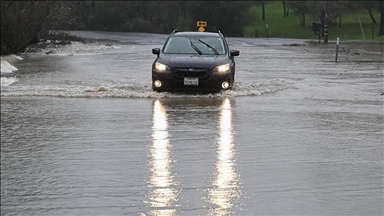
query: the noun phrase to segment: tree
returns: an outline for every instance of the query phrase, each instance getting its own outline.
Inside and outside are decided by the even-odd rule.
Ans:
[[[380,24],[379,35],[382,35],[380,36],[384,35],[384,2],[380,1],[379,0],[379,5],[380,15],[381,19],[380,17]]]
[[[39,36],[39,34],[43,29],[45,22],[50,15],[52,15],[51,12],[56,10],[60,3],[55,3],[51,1],[1,1],[0,6],[1,4],[1,54],[7,54],[19,52],[29,45],[37,40]]]
[[[259,3],[261,3],[262,11],[262,20],[265,20],[265,3],[263,0]]]
[[[377,22],[375,18],[372,13],[373,10],[378,10],[380,13],[380,24],[379,35],[384,35],[384,3],[381,1],[362,1],[361,3],[362,5],[368,12],[372,21],[374,27],[377,23]]]
[[[262,20],[265,20],[266,18],[266,13],[265,9],[266,1],[269,1],[267,0],[255,0],[257,3],[261,5],[262,15]]]
[[[352,10],[356,11],[362,9],[366,9],[368,12],[372,21],[373,25],[377,24],[376,18],[373,16],[372,11],[377,10],[375,11],[379,11],[380,15],[380,20],[379,35],[384,35],[384,5],[383,1],[375,0],[377,1],[371,0],[373,1],[350,1],[349,6],[351,9]]]
[[[243,27],[250,23],[251,17],[248,13],[248,8],[250,8],[251,2],[245,1],[198,1],[194,2],[188,2],[189,13],[193,21],[191,28],[196,29],[196,21],[201,20],[206,20],[208,25],[207,28],[210,31],[216,31],[220,30],[227,36],[243,36]]]
[[[307,3],[303,1],[292,1],[288,4],[290,4],[290,6],[293,10],[293,14],[299,17],[300,26],[304,26],[305,24],[305,15],[308,10],[308,3]]]
[[[339,30],[341,27],[342,16],[346,14],[350,11],[348,7],[348,1],[340,0],[336,2],[335,3],[335,14],[338,15],[334,17],[336,18],[339,17],[338,24]],[[331,6],[333,6],[332,3]]]
[[[283,7],[283,17],[285,17],[289,16],[289,2],[288,0],[284,0],[282,1]]]

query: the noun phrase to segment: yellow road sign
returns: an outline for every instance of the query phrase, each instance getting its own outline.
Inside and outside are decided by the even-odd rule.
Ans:
[[[205,21],[197,21],[197,26],[200,27],[206,27],[207,26],[207,22]]]
[[[200,26],[198,30],[200,32],[204,32],[205,30],[205,28],[201,26]]]

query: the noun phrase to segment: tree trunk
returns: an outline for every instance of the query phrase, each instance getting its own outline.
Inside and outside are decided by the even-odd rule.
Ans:
[[[384,35],[384,2],[382,1],[379,2],[380,8],[380,15],[381,13],[380,24],[379,35],[382,36],[380,35]]]
[[[374,18],[372,14],[372,10],[370,9],[368,9],[370,17],[374,25],[375,24],[377,23],[375,18]]]
[[[286,6],[286,1],[284,0],[282,1],[283,7],[283,17],[286,17],[287,12],[286,9],[287,9]]]
[[[382,9],[381,12],[381,18],[380,25],[379,34],[380,36],[384,35],[384,9]]]
[[[300,12],[299,17],[300,22],[300,26],[305,26],[305,13],[304,12]]]
[[[262,20],[265,20],[265,5],[264,1],[261,1],[262,11]]]

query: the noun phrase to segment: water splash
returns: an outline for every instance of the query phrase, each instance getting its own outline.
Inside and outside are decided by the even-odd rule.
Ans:
[[[30,47],[26,50],[26,54],[33,55],[43,55],[66,56],[89,55],[91,55],[98,52],[103,52],[110,49],[120,49],[120,47],[119,46],[115,46],[111,44],[89,43],[83,43],[74,41],[67,45],[60,45],[60,46],[49,43],[47,43],[41,47],[36,47],[32,46]]]
[[[73,85],[56,85],[34,86],[19,86],[12,88],[2,88],[2,96],[41,96],[64,97],[97,97],[104,98],[102,97],[119,98],[173,98],[190,97],[195,98],[218,97],[228,97],[251,96],[260,96],[266,94],[275,93],[283,90],[295,88],[291,84],[281,80],[273,80],[265,82],[248,82],[240,81],[235,83],[233,89],[229,91],[223,91],[219,93],[192,93],[154,92],[149,84],[145,84],[137,82],[129,83],[122,83],[103,85],[103,84],[95,86]]]

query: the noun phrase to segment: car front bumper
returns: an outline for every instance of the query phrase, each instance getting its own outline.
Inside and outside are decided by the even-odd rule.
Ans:
[[[168,72],[159,72],[153,69],[152,74],[152,80],[153,90],[162,91],[174,90],[189,91],[189,90],[194,91],[218,91],[223,90],[222,83],[227,81],[229,85],[228,89],[232,88],[233,82],[233,78],[232,71],[224,73],[220,73],[212,71],[205,72],[205,74],[191,74],[191,75],[179,73],[172,72],[166,71]],[[198,78],[198,86],[190,85],[184,85],[184,77],[194,78]],[[161,82],[161,87],[155,87],[153,83],[157,80]]]

